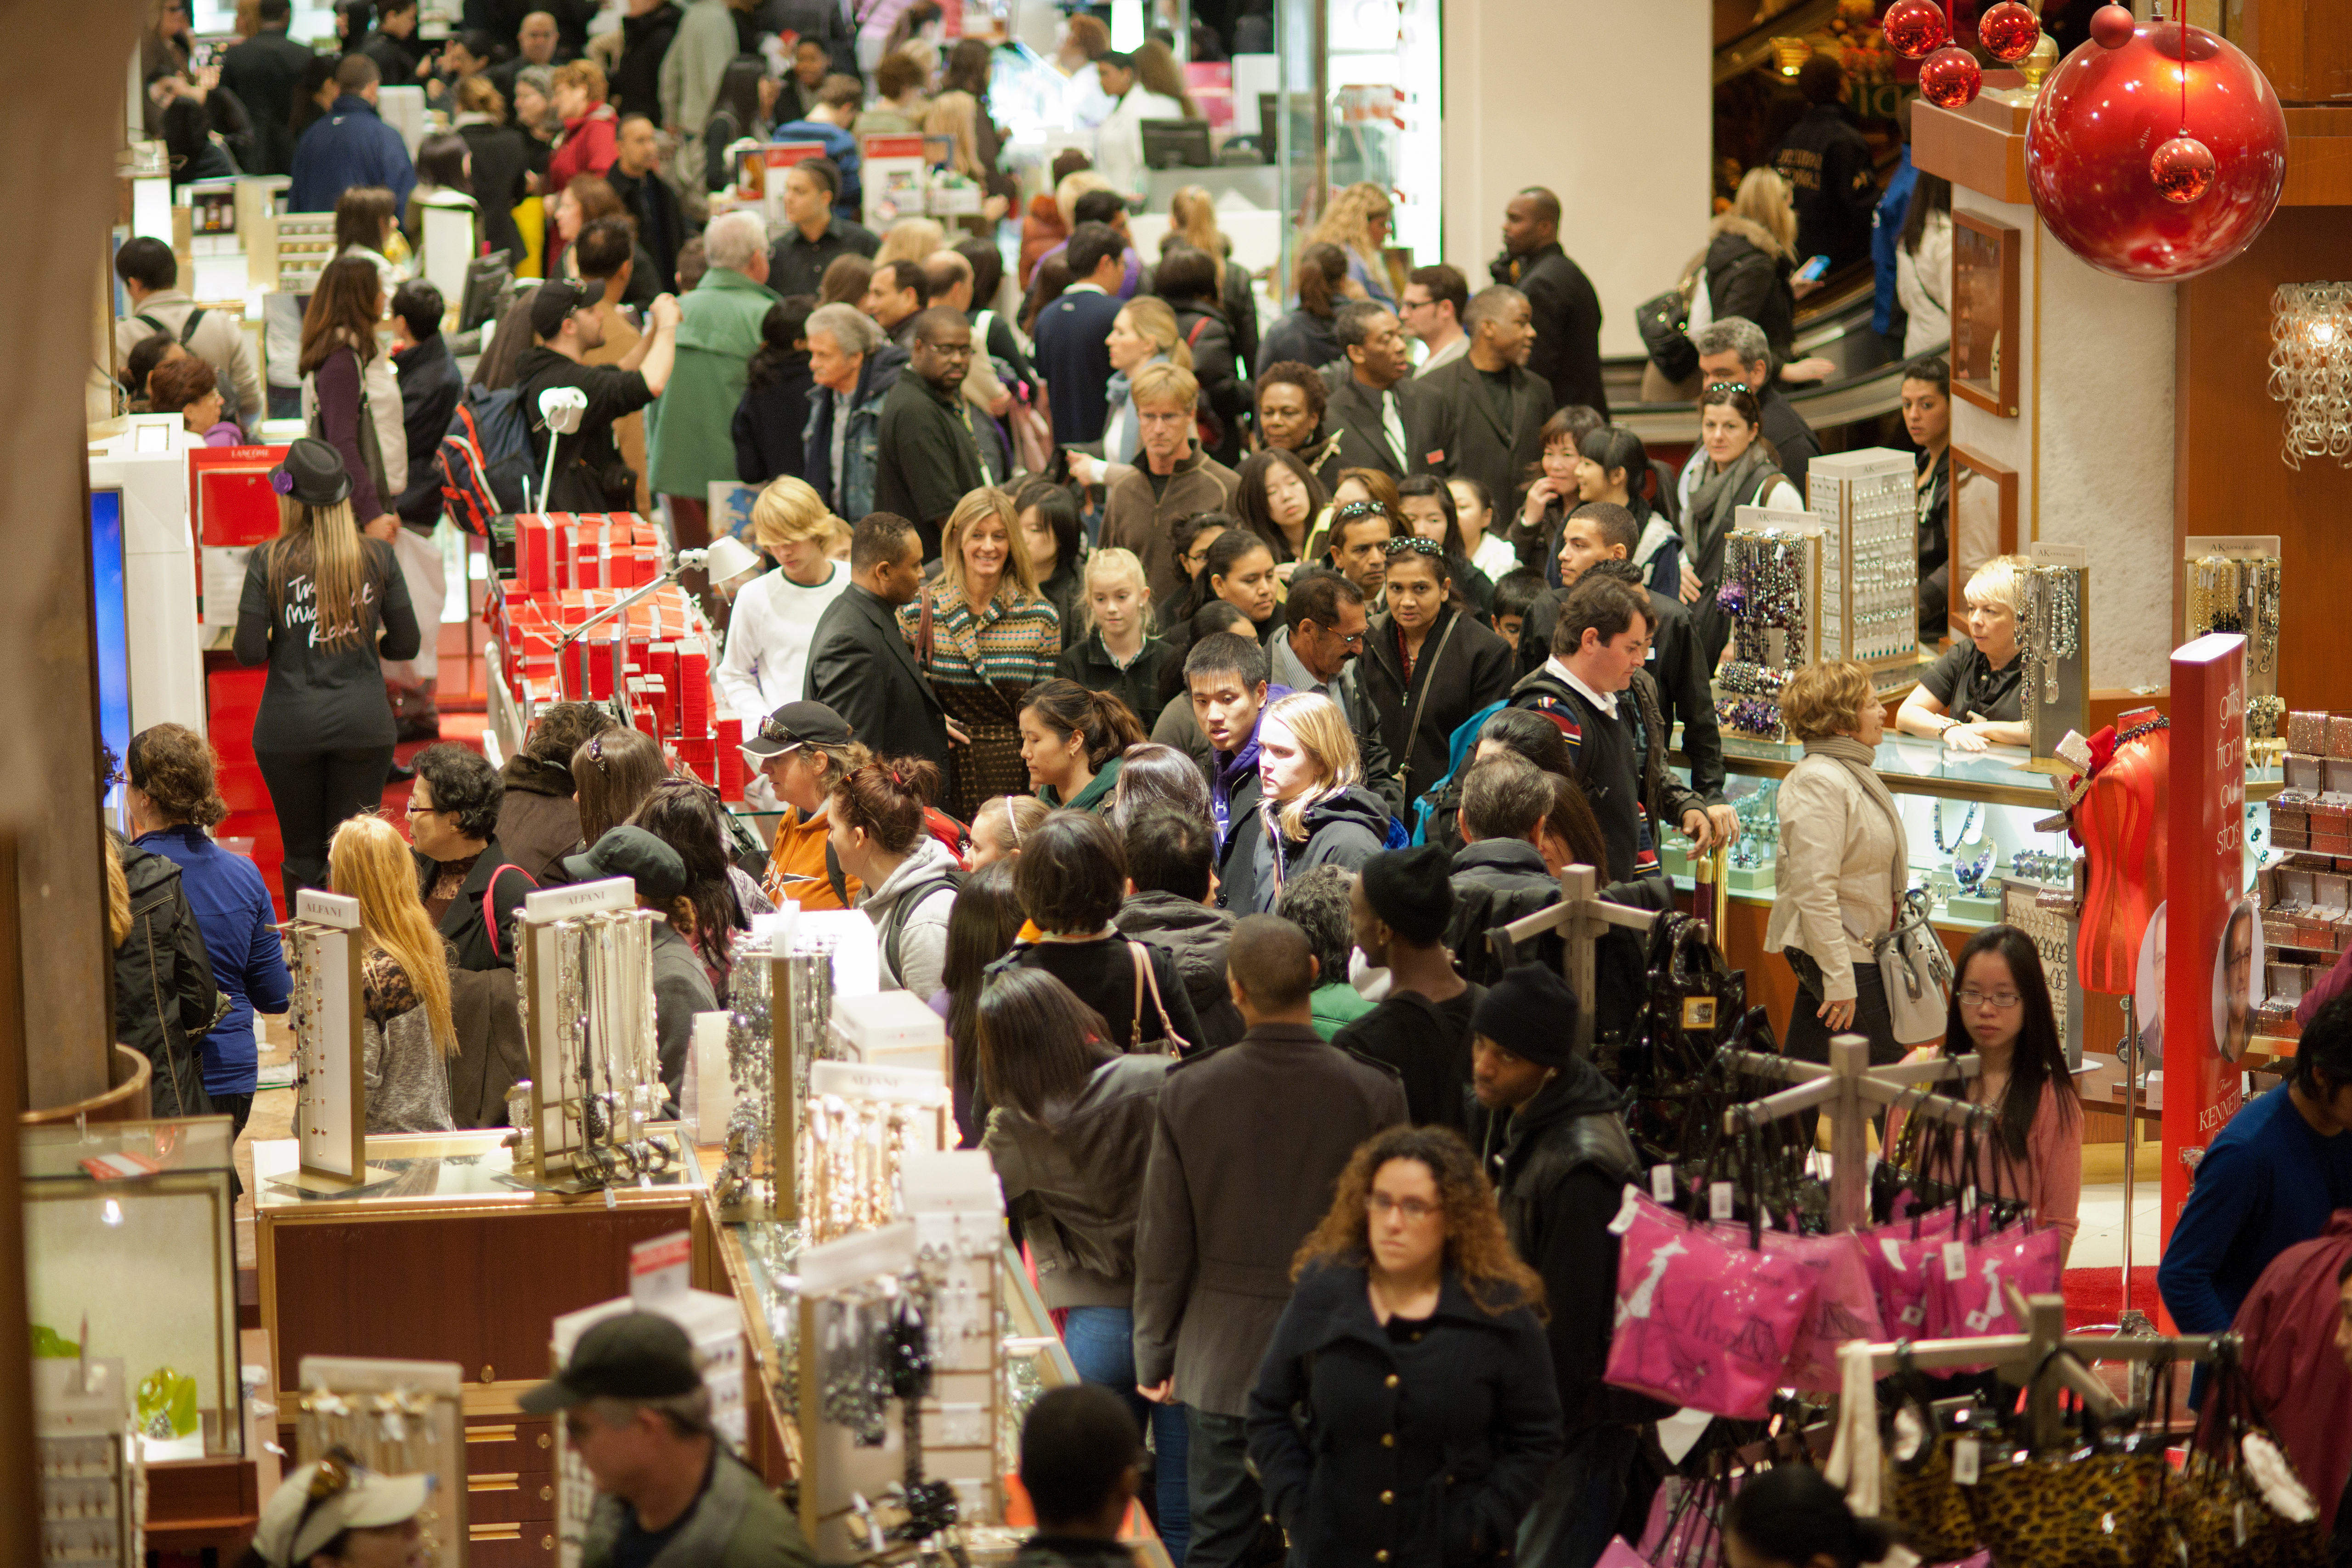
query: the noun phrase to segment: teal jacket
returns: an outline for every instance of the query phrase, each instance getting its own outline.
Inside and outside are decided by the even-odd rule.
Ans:
[[[734,482],[738,477],[731,421],[746,390],[750,357],[761,345],[761,321],[780,299],[765,286],[730,269],[713,267],[682,300],[674,364],[663,395],[647,409],[647,480],[653,492],[705,500],[710,482]]]

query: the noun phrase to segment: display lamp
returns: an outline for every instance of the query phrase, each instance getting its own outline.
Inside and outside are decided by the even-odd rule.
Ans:
[[[2000,0],[1982,13],[1978,21],[1978,38],[1995,59],[2004,64],[2016,64],[2032,52],[2042,36],[2040,19],[2032,8],[2017,0]]]
[[[2332,457],[2344,466],[2352,467],[2352,283],[2318,282],[2281,285],[2273,294],[2269,395],[2287,407],[2282,458],[2289,468],[2299,469],[2305,458]]]
[[[1881,37],[1905,58],[1921,60],[1950,42],[1951,32],[1948,19],[1937,0],[1895,0],[1880,20]]]
[[[1802,37],[1783,36],[1770,38],[1770,47],[1780,75],[1790,78],[1797,76],[1803,64],[1814,52],[1811,45]]]

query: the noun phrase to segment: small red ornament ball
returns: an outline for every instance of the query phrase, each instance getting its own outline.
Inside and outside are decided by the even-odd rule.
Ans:
[[[2126,6],[2119,4],[2110,4],[2101,7],[2092,17],[2090,27],[2092,38],[2103,47],[2110,50],[2119,48],[2133,37],[2136,28],[2134,15]]]
[[[2016,0],[2001,0],[1982,12],[1977,27],[1979,40],[1995,59],[2007,65],[2021,59],[2033,49],[2041,36],[2041,23],[2032,9]]]
[[[1949,41],[1949,26],[1942,7],[1933,0],[1896,0],[1881,19],[1881,33],[1889,46],[1905,58],[1919,60]]]
[[[2166,200],[2184,205],[2200,201],[2211,187],[2217,171],[2214,153],[2201,142],[2191,136],[2177,136],[2160,144],[2151,157],[2150,172],[2158,192]]]
[[[1981,88],[1981,70],[1973,56],[1958,47],[1948,46],[1934,52],[1920,65],[1918,78],[1920,93],[1933,104],[1945,109],[1960,109],[1974,100]]]

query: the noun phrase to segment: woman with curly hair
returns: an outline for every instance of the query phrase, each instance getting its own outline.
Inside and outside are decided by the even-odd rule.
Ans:
[[[1412,1568],[1505,1560],[1561,1445],[1561,1418],[1542,1321],[1544,1285],[1512,1249],[1491,1186],[1466,1143],[1450,1129],[1395,1127],[1360,1144],[1338,1180],[1333,1205],[1294,1259],[1296,1287],[1260,1368],[1247,1418],[1250,1456],[1262,1476],[1266,1508],[1308,1562]]]
[[[1370,300],[1393,312],[1400,289],[1383,251],[1392,230],[1393,210],[1388,192],[1369,182],[1358,182],[1344,188],[1330,202],[1309,237],[1309,244],[1325,243],[1340,248],[1347,256],[1346,273],[1349,297]]]

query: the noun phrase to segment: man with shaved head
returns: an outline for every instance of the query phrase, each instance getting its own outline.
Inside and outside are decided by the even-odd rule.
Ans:
[[[880,407],[874,503],[877,509],[910,518],[922,534],[926,561],[939,556],[942,529],[957,504],[968,491],[1002,479],[984,466],[962,387],[973,357],[971,324],[960,311],[943,307],[922,310],[908,321],[909,374],[901,374]]]
[[[1135,1238],[1134,1346],[1136,1384],[1146,1398],[1187,1408],[1190,1527],[1187,1568],[1239,1568],[1255,1542],[1264,1509],[1259,1485],[1246,1466],[1244,1415],[1256,1369],[1288,1297],[1289,1261],[1328,1205],[1335,1182],[1359,1142],[1407,1118],[1403,1087],[1391,1070],[1326,1043],[1313,1027],[1310,998],[1319,969],[1307,933],[1280,917],[1255,913],[1235,923],[1228,951],[1228,988],[1247,1030],[1236,1043],[1177,1063],[1160,1090]]]
[[[1558,238],[1562,213],[1558,195],[1540,186],[1521,190],[1507,205],[1503,229],[1504,251],[1489,267],[1494,282],[1515,287],[1528,297],[1536,339],[1527,367],[1549,384],[1555,406],[1587,405],[1609,416],[1601,371],[1599,339],[1602,312],[1594,289],[1576,263],[1567,257]]]

